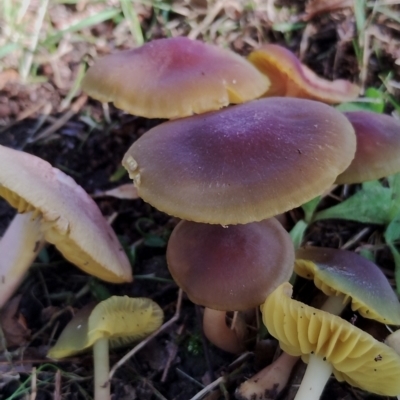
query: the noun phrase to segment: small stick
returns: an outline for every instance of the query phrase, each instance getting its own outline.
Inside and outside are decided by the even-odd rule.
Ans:
[[[87,100],[87,95],[82,95],[70,106],[72,107],[59,118],[50,126],[44,130],[34,138],[31,141],[31,143],[36,141],[41,140],[46,138],[58,130],[63,126],[83,107]]]
[[[225,376],[222,376],[212,382],[199,392],[193,397],[189,400],[199,400],[205,395],[210,392],[215,388],[219,386],[221,383],[225,382]]]
[[[37,380],[36,367],[33,367],[32,372],[31,387],[31,391],[30,400],[34,400],[36,399],[37,391]]]
[[[109,381],[110,381],[118,368],[120,367],[128,360],[140,350],[144,347],[153,339],[162,332],[168,328],[179,319],[183,293],[182,289],[179,289],[176,310],[174,316],[170,320],[165,323],[157,330],[136,346],[117,362],[111,369],[109,375]]]
[[[53,398],[55,400],[61,400],[61,370],[58,369],[55,375],[55,386]]]

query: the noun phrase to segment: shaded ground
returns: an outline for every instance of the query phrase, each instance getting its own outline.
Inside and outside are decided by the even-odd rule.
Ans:
[[[134,46],[141,42],[143,33],[145,41],[161,37],[183,35],[227,46],[244,55],[259,43],[270,41],[284,45],[298,54],[304,62],[320,75],[330,79],[344,78],[381,89],[385,96],[387,114],[398,108],[398,73],[400,18],[399,6],[360,2],[353,8],[326,9],[314,16],[302,1],[224,1],[207,3],[202,1],[152,2],[136,2],[134,8],[121,1],[109,0],[101,2],[82,1],[60,2],[33,1],[28,4],[9,1],[4,2],[0,48],[0,143],[38,155],[69,174],[90,193],[94,194],[130,181],[119,165],[123,155],[133,141],[160,121],[129,116],[111,106],[108,110],[81,94],[78,87],[86,65],[105,53]],[[0,355],[0,399],[24,398],[33,391],[32,399],[90,399],[92,391],[92,358],[86,354],[56,364],[45,359],[45,354],[75,311],[91,301],[105,298],[110,294],[151,297],[161,305],[168,320],[174,315],[178,291],[167,270],[165,260],[165,245],[176,221],[140,201],[97,196],[96,200],[104,215],[112,219],[112,225],[132,258],[136,280],[133,285],[108,285],[88,277],[67,263],[52,247],[48,247],[34,265],[2,321],[4,330],[10,329],[13,333],[8,338],[9,349]],[[250,352],[240,359],[220,351],[205,341],[200,330],[201,310],[184,298],[180,320],[119,369],[113,380],[114,399],[189,399],[218,377],[225,375],[226,379],[217,391],[206,394],[208,399],[231,399],[238,384],[268,362],[275,352],[276,342],[269,343],[270,352],[254,351],[254,342],[248,344]],[[382,233],[378,227],[346,222],[318,222],[307,231],[306,241],[311,244],[354,249],[372,249],[388,277],[393,283],[393,261],[382,239]],[[367,399],[380,398],[331,380],[322,399]],[[288,388],[282,395],[282,399],[292,399],[303,370],[299,364]],[[14,214],[2,200],[0,206],[0,230],[2,233]],[[320,205],[325,207],[343,198],[342,187],[338,189]],[[287,214],[288,230],[301,216],[301,212],[296,210]],[[111,364],[115,363],[127,350],[111,352]],[[33,23],[44,9],[46,16],[40,25]],[[309,3],[322,6],[327,2],[315,1]],[[331,5],[352,2],[330,1]],[[368,227],[362,238],[357,235]],[[32,44],[36,34],[39,42]],[[29,48],[35,53],[31,60]]]

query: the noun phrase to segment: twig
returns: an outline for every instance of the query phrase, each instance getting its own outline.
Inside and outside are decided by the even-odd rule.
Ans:
[[[354,236],[343,245],[342,244],[341,249],[345,249],[344,250],[348,249],[357,243],[364,237],[370,233],[371,229],[368,227],[367,227],[363,229]]]
[[[87,95],[81,95],[71,106],[71,108],[60,117],[54,123],[31,140],[31,142],[35,142],[46,138],[55,132],[67,123],[75,114],[79,112],[79,111],[87,101]]]
[[[55,375],[55,387],[54,391],[53,400],[61,400],[61,370],[58,369]]]
[[[49,0],[42,0],[37,13],[37,18],[34,25],[34,30],[29,47],[28,48],[27,53],[23,61],[22,60],[22,65],[20,71],[21,81],[25,82],[31,69],[33,59],[33,55],[37,47],[41,30],[46,12],[48,6]]]
[[[30,400],[34,400],[36,399],[37,391],[37,378],[36,367],[33,367],[32,371],[31,386],[31,391]]]
[[[193,397],[189,400],[199,400],[205,395],[210,392],[215,388],[217,387],[226,380],[225,376],[222,376],[212,382],[199,392]]]
[[[157,330],[152,334],[142,341],[130,351],[115,364],[111,369],[109,374],[109,378],[110,382],[118,367],[119,368],[128,360],[140,350],[144,347],[153,339],[161,333],[167,329],[179,319],[180,315],[181,306],[183,293],[182,289],[179,289],[176,310],[174,316],[170,320],[165,323]]]
[[[204,388],[204,385],[189,375],[187,374],[183,371],[178,368],[176,368],[176,372],[180,375],[187,379],[197,386],[202,389]]]
[[[207,29],[218,15],[222,9],[224,5],[224,1],[218,1],[214,6],[208,13],[207,15],[201,23],[188,34],[188,38],[192,39],[196,39],[200,33],[201,33]]]

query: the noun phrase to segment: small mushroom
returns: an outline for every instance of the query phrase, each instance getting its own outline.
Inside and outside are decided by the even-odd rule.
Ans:
[[[291,299],[292,289],[290,283],[283,283],[270,295],[262,306],[263,321],[271,335],[278,339],[282,349],[289,354],[295,356],[301,356],[308,364],[307,370],[297,394],[294,400],[318,400],[332,372],[339,381],[345,381],[352,385],[370,392],[386,396],[397,396],[400,392],[400,356],[391,348],[375,339],[370,335],[339,317],[306,305],[298,301]]]
[[[133,114],[150,118],[177,118],[219,109],[231,103],[241,103],[260,97],[269,88],[269,80],[245,59],[230,51],[211,45],[181,37],[154,40],[134,50],[125,51],[106,56],[96,62],[88,71],[82,83],[83,90],[96,99],[105,102],[113,102],[116,107]]]
[[[353,126],[355,130],[357,141],[357,147],[354,159],[346,170],[337,177],[336,183],[341,184],[349,184],[378,179],[396,173],[400,171],[400,121],[390,116],[366,111],[354,111],[344,113]]]
[[[257,100],[218,111],[164,123],[150,130],[134,143],[124,156],[123,163],[133,180],[141,197],[160,210],[186,220],[226,225],[258,221],[268,218],[296,207],[320,194],[332,184],[340,172],[347,168],[353,158],[355,150],[355,137],[352,126],[341,113],[326,105],[308,100],[287,98],[271,98]]]
[[[284,281],[289,279],[293,270],[294,250],[290,237],[278,221],[270,219],[259,222],[225,227],[186,221],[181,221],[173,231],[167,247],[167,261],[170,272],[175,281],[187,294],[190,300],[195,303],[206,307],[203,323],[206,336],[219,347],[231,352],[238,352],[243,349],[243,344],[234,332],[228,330],[225,323],[225,311],[242,311],[257,307],[262,303],[271,291]]]
[[[307,279],[313,279],[316,286],[329,297],[322,306],[321,309],[335,315],[340,315],[347,304],[351,301],[351,307],[353,311],[358,311],[362,316],[385,324],[400,325],[400,304],[395,293],[380,268],[367,259],[349,251],[326,248],[309,247],[297,250],[294,271],[300,276]],[[240,397],[249,399],[256,394],[260,394],[271,389],[274,382],[270,375],[276,370],[275,365],[279,367],[281,381],[286,382],[290,374],[296,358],[283,352],[281,356],[272,364],[262,370],[254,377],[242,385],[238,390]],[[284,385],[280,383],[279,390],[283,389]]]
[[[296,97],[321,101],[330,104],[352,101],[357,98],[360,90],[358,86],[348,81],[340,79],[331,81],[318,77],[313,71],[303,64],[300,61],[292,52],[281,46],[273,44],[266,44],[251,52],[247,59],[253,64],[264,74],[270,78],[271,86],[264,96],[283,96]]]
[[[352,310],[360,313],[363,317],[375,320],[382,323],[392,325],[400,325],[400,303],[389,282],[379,267],[369,260],[353,252],[328,248],[311,247],[297,250],[294,270],[300,276],[307,279],[313,279],[316,286],[330,298],[321,308],[338,316],[350,300]]]
[[[134,298],[113,296],[95,306],[90,305],[80,310],[64,329],[56,343],[50,350],[47,356],[53,359],[61,359],[81,352],[93,346],[94,378],[94,400],[110,400],[109,365],[109,347],[119,347],[141,339],[155,331],[161,326],[163,318],[163,310],[153,301],[146,298]]]
[[[0,309],[22,280],[26,271],[46,241],[55,245],[65,258],[86,272],[99,278],[110,282],[119,283],[132,281],[132,271],[129,261],[114,232],[102,215],[96,204],[90,197],[73,179],[43,160],[30,154],[0,146],[0,195],[8,201],[22,215],[17,215],[11,223],[0,242]]]

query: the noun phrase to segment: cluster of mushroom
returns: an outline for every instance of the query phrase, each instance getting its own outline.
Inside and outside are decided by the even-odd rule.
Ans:
[[[268,297],[267,302],[262,306],[265,324],[274,336],[283,329],[284,319],[289,312],[283,310],[279,321],[268,323],[266,315],[275,304],[279,293],[289,293],[287,281],[293,269],[294,251],[287,233],[273,217],[296,207],[320,194],[336,181],[348,183],[354,170],[363,169],[372,143],[384,143],[381,139],[359,128],[359,120],[376,121],[380,124],[381,119],[371,113],[349,113],[345,115],[320,102],[305,99],[276,97],[256,99],[269,94],[270,81],[260,71],[270,75],[272,95],[292,95],[333,103],[352,99],[359,93],[356,86],[344,81],[328,82],[318,78],[287,51],[269,44],[249,55],[249,62],[233,53],[183,38],[155,40],[134,50],[105,57],[90,68],[83,82],[84,91],[101,101],[110,101],[124,110],[141,116],[174,119],[152,129],[133,144],[124,157],[123,163],[143,199],[160,210],[182,219],[172,234],[167,248],[167,261],[171,274],[192,301],[206,307],[204,324],[207,336],[227,351],[238,352],[244,347],[237,335],[225,328],[225,311],[243,310],[260,305]],[[322,322],[314,331],[313,340],[320,343],[319,337],[325,333]],[[358,378],[345,378],[335,366],[335,374],[341,379],[360,386]],[[283,340],[279,339],[285,351],[298,356]],[[292,324],[286,335],[292,338],[297,328]],[[339,332],[350,338],[348,325]],[[396,356],[391,353],[387,358],[395,362]],[[353,343],[366,335],[359,333]],[[327,346],[331,351],[334,344],[331,340]],[[324,314],[323,320],[335,321]],[[395,141],[392,135],[386,147]],[[267,296],[275,289],[275,297]],[[238,104],[220,110],[231,103]]]

